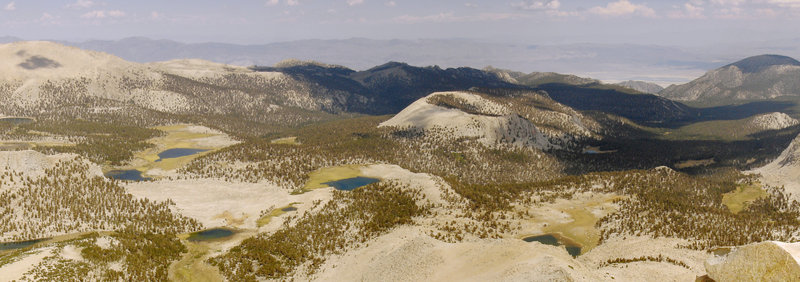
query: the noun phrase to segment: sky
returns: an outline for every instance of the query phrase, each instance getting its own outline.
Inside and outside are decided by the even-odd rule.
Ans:
[[[28,0],[0,0],[0,36],[12,36],[27,39],[44,39],[78,41],[97,39],[112,40],[138,36],[187,42],[220,42],[244,44],[256,44],[305,39],[341,39],[357,37],[377,39],[467,38],[480,40],[540,44],[603,43],[624,43],[685,46],[720,44],[748,41],[790,40],[800,38],[800,0],[693,0],[671,1],[639,0],[483,0],[272,0],[179,0],[171,1],[157,0],[119,1],[87,0],[54,1]]]

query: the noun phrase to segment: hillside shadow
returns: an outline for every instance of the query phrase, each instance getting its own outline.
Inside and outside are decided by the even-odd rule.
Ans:
[[[56,68],[61,67],[61,64],[55,61],[45,57],[39,56],[32,56],[22,63],[18,64],[18,66],[28,70],[31,70],[43,68]]]

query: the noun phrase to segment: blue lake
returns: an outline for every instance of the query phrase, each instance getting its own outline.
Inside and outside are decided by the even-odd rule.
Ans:
[[[35,244],[50,239],[48,238],[44,238],[42,239],[38,239],[25,241],[15,242],[0,243],[0,251],[2,251],[20,249],[24,248],[29,247]]]
[[[206,149],[202,149],[180,148],[172,148],[174,149],[169,149],[162,152],[158,154],[159,158],[156,162],[160,161],[164,159],[175,158],[193,155],[202,152],[209,151]]]
[[[152,180],[151,178],[143,177],[141,172],[137,170],[113,170],[106,173],[105,174],[106,177],[118,180],[137,181],[141,181]]]
[[[335,189],[340,190],[350,191],[360,187],[365,186],[369,184],[375,183],[381,180],[376,178],[362,177],[353,177],[355,178],[350,178],[334,181],[326,182],[322,184],[328,185],[335,188]]]
[[[568,243],[566,244],[560,240],[556,237],[550,234],[533,236],[523,238],[524,241],[529,242],[538,242],[543,244],[555,246],[559,246],[564,245],[567,251],[571,256],[576,257],[581,254],[581,247]]]
[[[210,229],[191,233],[187,240],[193,242],[202,241],[206,241],[224,238],[231,236],[235,233],[233,230],[225,228],[214,228]]]

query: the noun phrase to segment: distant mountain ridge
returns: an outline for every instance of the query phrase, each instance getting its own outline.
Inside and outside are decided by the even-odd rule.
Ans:
[[[711,71],[701,77],[682,85],[673,85],[658,93],[664,97],[680,101],[694,101],[710,105],[723,105],[739,103],[743,101],[768,100],[780,97],[800,97],[800,62],[790,57],[775,55],[761,55],[747,58]]]
[[[285,67],[263,67],[251,67],[257,71],[278,72],[286,74],[300,80],[321,85],[328,88],[350,92],[365,97],[370,97],[371,101],[368,105],[354,107],[344,106],[348,111],[379,115],[396,113],[420,98],[434,92],[444,91],[467,90],[474,87],[519,89],[524,87],[506,81],[492,73],[476,69],[464,67],[443,69],[437,66],[417,67],[405,63],[395,62],[390,62],[362,71],[356,71],[345,67],[310,63],[289,65]]]
[[[236,116],[250,122],[291,125],[303,124],[327,116],[348,113],[376,115],[396,114],[415,101],[434,92],[480,89],[525,90],[542,90],[556,102],[580,111],[597,111],[625,117],[635,122],[659,126],[711,119],[742,119],[741,114],[730,114],[736,112],[754,114],[784,110],[773,106],[716,108],[699,110],[684,104],[617,85],[603,84],[591,79],[555,73],[524,73],[468,68],[415,67],[406,63],[390,62],[362,71],[357,71],[344,66],[307,61],[289,60],[270,67],[241,67],[194,59],[141,64],[127,61],[102,52],[88,51],[51,42],[18,42],[0,46],[0,65],[6,75],[0,79],[0,113],[8,115],[36,115],[41,112],[82,116],[87,111],[111,111],[151,115],[141,111],[151,111],[179,115],[198,115],[207,118],[223,115]]]
[[[755,73],[760,72],[770,67],[775,66],[787,65],[800,66],[800,62],[792,58],[787,56],[775,55],[768,55],[762,55],[750,57],[734,63],[724,66],[725,67],[736,66],[745,73]]]
[[[630,80],[617,83],[615,84],[625,87],[630,88],[643,93],[657,94],[664,89],[664,88],[657,84],[643,81],[637,81]]]
[[[189,114],[205,116],[222,115],[235,115],[249,121],[274,123],[276,117],[290,124],[302,124],[311,116],[307,112],[322,114],[356,113],[378,115],[397,113],[417,99],[438,91],[465,90],[474,87],[497,88],[522,88],[486,71],[468,68],[415,67],[404,63],[391,62],[363,71],[356,71],[342,66],[304,61],[285,61],[274,67],[256,67],[248,68],[194,59],[159,62],[143,64],[128,61],[106,53],[84,50],[51,42],[18,42],[0,45],[0,67],[5,75],[0,78],[0,113],[10,115],[31,115],[65,109],[65,105],[85,105],[72,109],[83,113],[91,108],[136,111],[156,111],[180,115]]]
[[[381,40],[362,38],[319,40],[312,39],[258,44],[238,44],[211,42],[201,43],[185,43],[171,40],[131,37],[118,40],[94,40],[78,42],[58,41],[63,44],[113,54],[129,61],[144,63],[177,59],[193,58],[240,66],[271,65],[290,58],[319,61],[347,66],[356,70],[362,70],[391,61],[400,61],[415,65],[438,65],[444,68],[468,66],[478,68],[494,66],[528,72],[543,71],[579,74],[605,80],[615,80],[638,79],[663,83],[683,82],[700,74],[710,68],[720,66],[716,61],[725,60],[739,56],[721,55],[717,52],[698,53],[677,47],[628,44],[594,44],[590,43],[574,44],[544,45],[464,39],[397,39]],[[613,74],[607,73],[609,65],[615,65]],[[748,51],[736,51],[745,55]],[[649,78],[642,78],[644,72]]]

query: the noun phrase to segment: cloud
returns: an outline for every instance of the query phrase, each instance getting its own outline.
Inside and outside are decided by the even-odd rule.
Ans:
[[[682,6],[680,10],[671,12],[667,16],[670,18],[680,19],[684,18],[695,19],[700,19],[705,18],[704,12],[705,8],[696,3],[688,2]]]
[[[758,16],[767,17],[773,18],[779,15],[779,13],[773,9],[767,8],[765,9],[758,9],[757,8],[756,13]]]
[[[737,6],[746,2],[746,0],[711,0],[710,2],[713,4],[723,6]]]
[[[451,12],[443,13],[423,16],[418,16],[404,15],[393,18],[395,22],[408,23],[434,22],[448,22],[455,21],[457,18],[452,11]]]
[[[800,0],[769,0],[768,2],[772,4],[787,8],[800,8]]]
[[[423,16],[417,16],[405,15],[393,18],[393,21],[399,23],[415,24],[418,23],[441,23],[464,22],[481,22],[492,21],[511,20],[531,17],[531,15],[524,14],[504,13],[481,13],[476,15],[464,16],[458,16],[451,12],[441,13]]]
[[[15,3],[15,2],[11,1],[13,2],[9,2],[4,8],[4,10],[8,11],[12,11],[16,10]]]
[[[294,6],[299,5],[299,1],[297,0],[287,0],[287,3],[285,3],[289,6]]]
[[[92,19],[116,18],[123,17],[125,16],[125,12],[118,10],[112,10],[108,11],[104,10],[94,10],[81,15],[81,18]]]
[[[525,1],[516,3],[512,3],[512,6],[518,8],[525,10],[538,10],[536,11],[545,10],[557,10],[560,6],[560,2],[557,0],[550,0],[546,1]]]
[[[464,6],[470,8],[477,8],[478,6],[477,4],[471,3],[465,3]]]
[[[346,1],[348,5],[349,6],[353,6],[361,4],[365,3],[364,2],[364,0],[348,0]]]
[[[737,6],[732,6],[734,7],[724,8],[719,10],[715,12],[715,16],[718,18],[725,19],[738,19],[747,18],[749,17],[744,9]]]
[[[385,3],[385,6],[391,7],[395,7],[396,6],[396,2],[394,1],[389,1]]]
[[[55,25],[59,24],[58,19],[58,17],[52,15],[46,12],[45,12],[34,22],[36,22],[42,25]]]
[[[269,0],[265,2],[265,6],[274,6],[278,4],[279,4],[280,1],[278,0]]]
[[[78,9],[84,9],[89,8],[96,5],[96,3],[90,0],[77,0],[75,3],[67,4],[67,8]]]
[[[591,8],[588,10],[590,13],[604,16],[614,16],[633,15],[637,15],[645,17],[656,17],[656,13],[653,9],[641,4],[634,4],[626,0],[618,0],[620,1],[608,3],[605,7],[599,6]]]

